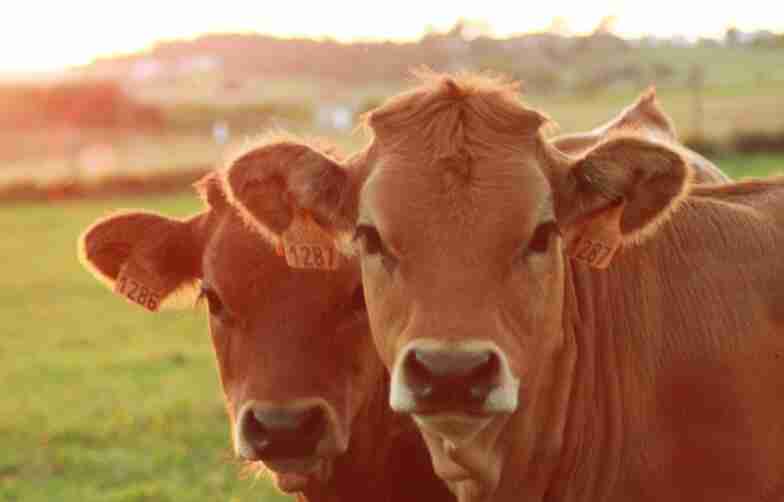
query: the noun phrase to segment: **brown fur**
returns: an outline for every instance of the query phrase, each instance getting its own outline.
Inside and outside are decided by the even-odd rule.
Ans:
[[[674,124],[671,119],[662,109],[656,98],[655,89],[651,87],[641,95],[634,103],[623,110],[614,118],[588,132],[563,135],[554,138],[549,142],[561,151],[572,156],[577,156],[584,153],[612,135],[625,131],[633,131],[638,135],[643,135],[650,139],[662,141],[672,144],[677,142],[677,136]],[[725,182],[730,180],[716,165],[696,152],[681,146],[679,152],[688,162],[695,174],[694,181],[700,183]]]
[[[426,155],[426,160],[430,162],[454,156],[481,156],[486,147],[498,144],[512,144],[508,139],[533,135],[548,119],[543,115],[519,106],[518,83],[484,75],[466,74],[459,78],[451,78],[426,70],[420,70],[417,75],[423,84],[413,90],[393,98],[367,116],[367,123],[380,143],[401,155],[414,157]],[[409,148],[410,142],[405,140],[413,133],[418,136],[417,149]]]
[[[239,408],[250,399],[283,403],[311,397],[322,397],[335,411],[339,432],[349,437],[347,450],[338,452],[320,481],[312,480],[303,490],[303,500],[330,502],[380,500],[396,501],[421,500],[447,501],[453,498],[434,474],[419,434],[408,418],[393,414],[386,405],[388,378],[372,346],[363,305],[355,303],[360,285],[356,262],[332,272],[290,269],[270,244],[251,231],[236,210],[227,203],[222,172],[206,176],[196,188],[208,207],[192,219],[176,220],[150,213],[126,212],[99,221],[84,233],[85,264],[113,282],[120,270],[131,270],[133,279],[152,282],[164,292],[173,291],[187,282],[198,281],[218,295],[224,306],[221,312],[210,316],[210,329],[231,424],[235,424]],[[302,157],[284,155],[270,159],[267,153],[310,147],[287,138],[285,142],[266,141],[242,154],[230,167],[241,165],[248,159],[295,162]]]
[[[502,350],[520,381],[519,406],[512,415],[496,415],[466,443],[444,441],[437,424],[421,426],[435,467],[462,501],[539,501],[715,500],[728,501],[772,500],[782,492],[784,467],[781,388],[784,384],[781,300],[784,296],[784,267],[776,255],[784,241],[784,180],[689,187],[691,164],[682,149],[665,138],[654,138],[639,129],[608,138],[575,156],[566,155],[545,141],[530,117],[540,116],[516,101],[507,83],[473,77],[427,76],[421,86],[392,100],[369,118],[376,137],[363,153],[347,160],[343,207],[356,211],[342,216],[376,229],[381,240],[361,253],[363,280],[374,340],[386,367],[394,369],[401,348],[416,340],[455,344],[489,339]],[[583,264],[568,248],[576,233],[580,239],[600,237],[626,241],[647,235],[639,245],[623,247],[605,271]],[[445,192],[437,160],[456,152],[472,159],[470,183]],[[545,252],[530,254],[525,251],[535,228],[555,215],[564,237],[554,233]]]

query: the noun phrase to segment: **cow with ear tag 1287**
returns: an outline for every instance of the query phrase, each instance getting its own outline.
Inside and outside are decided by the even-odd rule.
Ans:
[[[462,501],[546,501],[711,500],[718,501],[779,500],[784,494],[784,402],[780,398],[784,377],[781,300],[784,296],[784,263],[776,253],[784,244],[784,179],[692,185],[693,170],[678,144],[634,130],[612,134],[577,155],[565,155],[542,137],[545,116],[521,104],[514,84],[487,76],[424,74],[420,85],[388,101],[367,118],[374,137],[366,149],[341,164],[327,161],[284,177],[280,185],[295,206],[306,209],[338,239],[358,241],[365,297],[376,347],[392,375],[390,402],[394,410],[413,416],[424,436],[436,471]]]

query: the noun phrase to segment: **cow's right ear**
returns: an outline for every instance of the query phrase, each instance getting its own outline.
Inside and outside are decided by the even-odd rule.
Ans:
[[[658,227],[667,220],[685,198],[690,187],[693,171],[679,152],[677,146],[651,141],[643,137],[627,134],[609,138],[578,159],[553,156],[551,172],[558,220],[567,253],[574,258],[597,268],[606,268],[621,244],[638,242],[653,234]]]
[[[175,220],[149,212],[124,212],[100,220],[91,225],[79,239],[79,257],[82,264],[99,280],[107,285],[115,293],[151,311],[156,311],[163,306],[182,306],[188,302],[192,305],[198,295],[198,281],[201,275],[202,244],[197,231],[201,217],[197,216],[185,221]]]
[[[231,163],[224,173],[225,188],[229,201],[250,225],[274,244],[280,245],[283,235],[300,215],[306,214],[336,242],[346,234],[353,231],[354,218],[352,214],[349,194],[351,190],[348,171],[328,155],[296,141],[281,141],[262,146],[246,153]]]

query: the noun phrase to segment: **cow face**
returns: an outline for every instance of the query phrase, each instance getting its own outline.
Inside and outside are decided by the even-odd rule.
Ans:
[[[331,272],[293,269],[269,246],[250,233],[246,225],[235,216],[230,216],[217,226],[204,253],[202,293],[209,307],[211,332],[232,423],[236,450],[240,457],[249,460],[262,460],[267,467],[277,473],[279,484],[290,491],[302,488],[310,476],[325,481],[329,475],[332,459],[346,451],[353,418],[382,372],[370,340],[357,266],[350,266]]]
[[[208,306],[210,328],[237,454],[247,461],[260,461],[276,475],[278,486],[285,491],[301,491],[306,484],[328,480],[334,458],[346,450],[354,417],[370,392],[375,392],[383,371],[369,337],[358,267],[345,260],[337,270],[326,271],[291,268],[272,244],[258,237],[226,201],[219,177],[212,174],[200,187],[211,208],[184,222],[149,213],[131,212],[110,217],[92,225],[81,238],[83,262],[118,293],[154,312],[187,290],[199,295]],[[245,156],[231,166],[259,167]]]
[[[393,99],[370,115],[368,120],[375,137],[367,149],[342,166],[324,160],[277,178],[291,205],[308,210],[340,239],[351,238],[359,250],[365,295],[375,345],[392,374],[391,405],[396,411],[414,415],[431,447],[436,436],[457,447],[498,429],[512,412],[525,413],[547,387],[553,363],[564,343],[564,290],[574,261],[600,268],[608,266],[620,245],[640,238],[665,219],[683,195],[691,172],[675,149],[628,133],[609,136],[572,158],[545,142],[539,130],[546,118],[520,104],[511,84],[478,76],[450,77],[425,74],[422,86]],[[255,198],[239,195],[234,201],[252,215]]]

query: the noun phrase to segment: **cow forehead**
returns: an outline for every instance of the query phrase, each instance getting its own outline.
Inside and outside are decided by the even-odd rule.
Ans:
[[[379,163],[368,178],[361,192],[359,222],[376,225],[392,246],[403,252],[419,248],[423,242],[436,246],[462,242],[461,247],[486,245],[495,246],[508,240],[514,242],[529,233],[536,223],[552,217],[551,191],[546,177],[533,159],[482,159],[472,162],[470,173],[465,179],[455,180],[454,175],[434,166],[418,165],[398,160]]]

